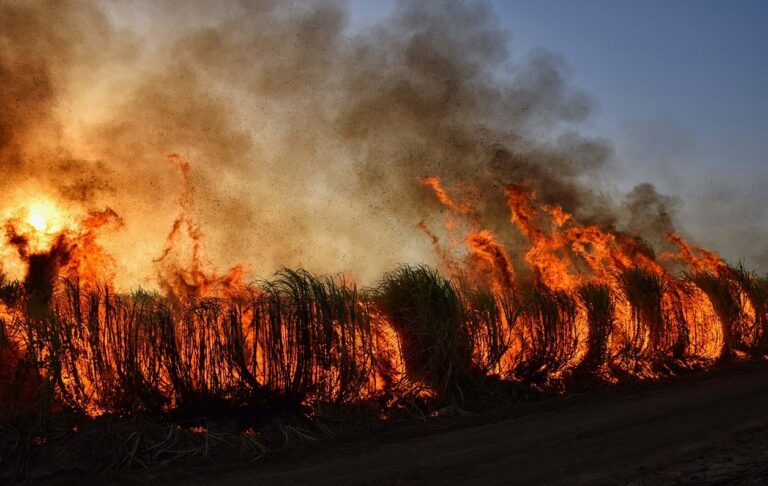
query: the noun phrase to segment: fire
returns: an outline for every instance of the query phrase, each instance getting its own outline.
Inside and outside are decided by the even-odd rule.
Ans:
[[[324,1],[321,10],[277,6],[213,9],[211,21],[168,22],[148,30],[161,35],[154,43],[134,45],[145,35],[99,25],[114,18],[77,2],[3,2],[0,41],[0,162],[3,191],[0,195],[0,417],[5,421],[8,403],[34,409],[33,417],[64,409],[88,415],[145,413],[157,417],[200,417],[213,409],[226,413],[242,410],[259,421],[281,416],[284,404],[294,411],[349,404],[398,418],[485,394],[487,398],[526,387],[561,391],[582,384],[658,378],[686,368],[768,356],[768,279],[737,268],[675,232],[663,198],[652,190],[615,200],[601,183],[609,178],[610,147],[576,132],[589,104],[570,85],[555,56],[535,54],[525,63],[505,57],[507,42],[486,10],[450,1],[444,18],[423,2],[404,2],[373,37],[348,31],[343,13]],[[295,265],[356,273],[320,275],[270,265]],[[652,228],[652,234],[633,234],[635,227]]]
[[[768,353],[768,282],[729,266],[716,253],[691,245],[678,235],[669,234],[670,250],[658,257],[640,238],[608,226],[585,223],[559,205],[540,203],[535,192],[524,185],[507,184],[498,194],[507,212],[494,220],[507,226],[485,227],[479,197],[453,196],[437,176],[420,181],[447,210],[442,217],[448,243],[423,220],[417,226],[429,237],[446,278],[421,266],[386,275],[388,287],[360,290],[349,275],[318,278],[307,272],[283,270],[271,281],[248,282],[243,266],[218,273],[204,257],[202,225],[195,217],[190,161],[177,155],[166,158],[180,180],[179,211],[156,261],[161,293],[122,293],[112,288],[115,260],[100,243],[100,235],[121,229],[122,218],[110,208],[71,213],[50,198],[40,196],[19,205],[5,221],[4,251],[12,250],[25,269],[17,290],[0,295],[0,330],[10,338],[3,355],[38,362],[36,381],[56,371],[57,401],[91,414],[132,409],[139,400],[145,407],[166,411],[202,397],[245,397],[264,392],[315,401],[373,400],[395,405],[403,395],[436,400],[482,375],[549,386],[571,376],[596,376],[613,383],[627,376],[651,378],[693,362],[707,362]],[[684,264],[691,275],[676,275],[668,266]],[[399,277],[411,279],[403,287]]]
[[[445,225],[449,234],[469,227],[464,237],[469,257],[462,266],[456,256],[447,268],[463,267],[455,276],[468,274],[501,297],[518,294],[517,288],[532,288],[533,304],[521,303],[521,326],[511,337],[514,344],[502,360],[525,373],[539,373],[543,369],[524,362],[549,362],[551,376],[557,376],[563,369],[583,367],[587,362],[598,368],[608,363],[621,372],[647,377],[654,376],[659,362],[683,361],[694,356],[700,359],[725,359],[756,347],[754,336],[763,334],[747,330],[753,323],[766,321],[755,309],[763,304],[762,294],[755,291],[754,277],[744,277],[725,263],[717,253],[688,244],[680,235],[670,234],[668,239],[677,252],[670,250],[658,257],[639,237],[608,227],[584,224],[559,206],[538,203],[536,193],[524,185],[508,185],[504,188],[510,223],[509,232],[528,238],[528,247],[514,252],[503,244],[504,237],[483,227],[471,201],[458,204],[437,178],[431,177],[423,183],[453,216],[468,218],[467,225]],[[664,265],[668,263],[684,263],[693,277],[676,276]],[[422,223],[441,255],[441,261],[450,260],[449,250],[440,246],[438,237]],[[514,257],[521,255],[528,272],[512,273]],[[562,313],[557,319],[564,328],[553,325],[544,312]],[[541,353],[553,346],[561,350],[556,359]],[[543,333],[559,343],[538,344]],[[606,347],[607,355],[589,348],[597,345]],[[603,369],[604,378],[614,380],[610,372]],[[527,315],[527,305],[533,305],[534,313]],[[504,285],[500,285],[499,275],[507,276]],[[595,290],[604,285],[606,292]]]
[[[27,221],[38,233],[54,234],[62,230],[67,223],[65,214],[56,204],[49,199],[43,198],[39,198],[30,202],[27,208]]]
[[[31,208],[29,212],[28,221],[36,230],[40,232],[44,232],[49,226],[48,219],[44,211],[42,211],[38,208]]]
[[[44,196],[39,196],[21,203],[18,209],[12,212],[17,216],[10,218],[18,232],[29,238],[29,243],[34,251],[45,251],[51,244],[57,235],[65,231],[76,229],[76,224],[73,218],[51,199]]]

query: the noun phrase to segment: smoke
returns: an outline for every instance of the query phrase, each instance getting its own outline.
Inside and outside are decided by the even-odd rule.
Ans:
[[[768,269],[768,248],[761,244],[768,236],[768,217],[765,211],[768,199],[759,178],[749,182],[748,178],[736,177],[726,183],[713,183],[703,184],[691,191],[692,195],[688,205],[681,210],[681,215],[687,223],[687,227],[692,234],[696,234],[700,243],[717,249],[734,261],[743,261],[748,268]]]
[[[185,2],[182,10],[176,2],[115,3],[0,0],[0,165],[0,190],[13,205],[43,191],[74,212],[109,206],[126,221],[122,231],[103,235],[101,243],[117,257],[122,285],[151,284],[184,188],[164,157],[174,152],[190,163],[195,195],[194,215],[206,244],[200,250],[214,267],[225,268],[242,262],[251,274],[267,275],[280,266],[300,266],[319,272],[347,271],[363,282],[371,282],[400,262],[438,262],[431,242],[417,225],[442,222],[441,207],[419,181],[437,175],[450,190],[474,195],[483,226],[492,229],[513,252],[522,250],[525,240],[510,224],[502,190],[507,183],[523,184],[535,191],[538,202],[560,205],[582,221],[633,231],[658,248],[673,227],[679,202],[644,184],[618,199],[608,182],[612,153],[609,143],[578,135],[578,124],[591,116],[591,99],[570,84],[567,65],[555,54],[537,50],[518,60],[510,55],[507,36],[487,3],[449,0],[401,2],[391,16],[363,32],[351,31],[344,4],[336,2]]]

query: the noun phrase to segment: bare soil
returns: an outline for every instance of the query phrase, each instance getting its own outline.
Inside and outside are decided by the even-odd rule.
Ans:
[[[507,419],[472,416],[456,417],[417,427],[408,427],[353,440],[326,442],[269,457],[250,466],[201,466],[174,471],[133,473],[110,479],[110,483],[166,483],[199,485],[354,484],[610,484],[656,485],[665,484],[768,484],[768,365],[760,363],[671,379],[662,383],[626,386],[611,390],[521,404],[507,413]]]
[[[572,405],[499,422],[386,444],[357,452],[317,454],[302,460],[271,464],[214,478],[201,478],[188,484],[208,485],[295,484],[492,484],[674,484],[680,482],[724,482],[753,480],[759,484],[761,469],[768,466],[768,368],[725,372],[703,379],[683,381],[606,396],[601,400],[575,400]]]

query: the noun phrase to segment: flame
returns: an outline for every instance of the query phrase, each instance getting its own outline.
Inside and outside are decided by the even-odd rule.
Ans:
[[[44,196],[40,196],[22,204],[14,213],[21,216],[16,218],[18,232],[29,238],[29,243],[34,251],[43,251],[49,247],[58,234],[64,231],[76,229],[77,225],[72,216],[68,214],[50,198]]]
[[[27,307],[0,302],[0,321],[20,323],[45,320],[50,311],[67,315],[65,336],[73,355],[47,367],[54,352],[20,332],[11,335],[10,344],[0,352],[19,361],[31,351],[41,365],[40,377],[49,369],[60,368],[60,398],[93,415],[113,409],[122,392],[99,376],[141,376],[150,381],[131,384],[137,389],[154,389],[165,411],[180,404],[188,393],[226,394],[243,387],[265,387],[291,394],[295,388],[306,388],[306,400],[384,400],[393,403],[408,392],[427,399],[436,393],[410,376],[403,341],[388,315],[372,300],[359,298],[352,275],[345,275],[328,287],[338,301],[332,306],[310,300],[328,290],[319,283],[248,284],[246,270],[238,265],[221,274],[204,257],[204,233],[195,213],[191,165],[186,158],[172,154],[166,160],[179,176],[178,211],[156,263],[162,293],[152,297],[116,294],[112,286],[115,260],[100,243],[100,235],[120,229],[123,220],[112,209],[70,211],[45,194],[23,201],[6,217],[4,251],[13,250],[25,269],[22,285]],[[506,184],[497,196],[506,206],[502,227],[485,227],[479,199],[463,186],[463,196],[454,197],[437,176],[420,180],[447,211],[443,215],[444,238],[425,219],[417,225],[430,239],[443,271],[455,279],[472,365],[467,367],[506,379],[554,382],[583,368],[612,383],[628,375],[653,378],[672,363],[714,360],[743,355],[768,339],[756,329],[768,322],[768,304],[749,276],[740,276],[714,252],[690,244],[677,234],[668,235],[671,249],[658,257],[640,238],[609,226],[584,223],[557,204],[543,204],[526,184]],[[307,294],[306,307],[291,308],[291,296]],[[692,276],[676,276],[667,266],[683,264]],[[164,367],[164,352],[178,360],[172,367]],[[353,320],[352,328],[344,328],[344,316]],[[157,343],[173,346],[158,353]],[[124,349],[126,339],[139,339]]]
[[[35,231],[46,234],[54,234],[61,231],[72,222],[71,218],[54,202],[50,199],[45,197],[41,197],[31,201],[27,206],[26,210],[27,214],[26,219],[29,224]]]
[[[431,188],[438,199],[444,206],[457,213],[462,214],[467,214],[472,211],[472,207],[467,203],[459,203],[449,196],[443,188],[439,177],[429,177],[421,180],[422,186]]]
[[[33,228],[39,232],[44,232],[48,229],[49,225],[48,217],[45,210],[42,210],[38,207],[31,207],[29,212],[28,221]]]
[[[512,252],[502,242],[502,236],[483,227],[471,201],[457,202],[442,185],[439,178],[431,177],[422,181],[453,217],[467,217],[466,225],[444,225],[449,234],[467,228],[464,238],[470,259],[462,265],[460,256],[439,245],[439,239],[434,233],[428,232],[447,269],[455,276],[472,275],[500,296],[509,294],[515,280],[528,279],[545,292],[564,292],[573,301],[578,302],[577,292],[587,284],[605,285],[609,288],[613,307],[612,326],[606,342],[609,356],[605,358],[613,367],[641,377],[654,377],[653,363],[689,357],[714,360],[733,347],[747,349],[754,346],[754,332],[748,330],[750,322],[763,322],[746,292],[738,286],[733,272],[717,253],[689,244],[680,235],[670,234],[669,240],[678,252],[664,252],[660,258],[637,236],[628,234],[611,227],[583,224],[560,206],[538,203],[535,192],[523,184],[511,184],[504,187],[510,225],[529,241],[528,248],[522,250],[522,259],[527,265],[529,274],[516,275],[511,271],[514,259],[521,252]],[[522,363],[536,358],[532,344],[544,330],[536,327],[535,317],[524,317],[522,325],[511,337],[514,343],[501,361],[510,369],[518,369]],[[587,354],[588,316],[584,305],[577,305],[573,321],[575,344],[570,343],[568,361],[558,371],[550,369],[549,376],[556,376],[565,369],[574,369]],[[676,277],[664,266],[664,262],[682,262],[692,273],[705,275],[699,281]],[[706,274],[715,280],[715,288],[708,287]],[[606,379],[616,381],[606,368],[602,368]],[[742,338],[728,337],[738,333]]]

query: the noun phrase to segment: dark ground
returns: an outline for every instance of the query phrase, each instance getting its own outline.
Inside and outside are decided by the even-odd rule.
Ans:
[[[362,438],[323,442],[272,456],[248,466],[202,465],[184,468],[128,473],[100,480],[114,484],[272,485],[277,484],[572,484],[768,484],[768,365],[759,363],[732,367],[705,374],[697,373],[657,383],[624,386],[611,390],[520,404],[505,412],[507,418],[502,420],[474,415],[445,418],[426,424],[407,426]],[[98,484],[99,478],[71,480],[67,484]]]

